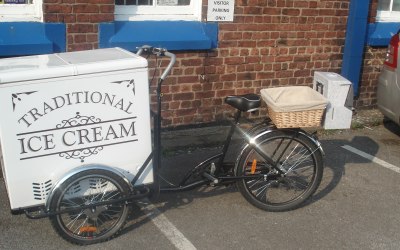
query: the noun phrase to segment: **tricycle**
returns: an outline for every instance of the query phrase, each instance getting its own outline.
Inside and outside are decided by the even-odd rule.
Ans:
[[[0,123],[0,135],[3,155],[2,168],[12,211],[23,211],[28,218],[35,219],[48,217],[56,231],[66,240],[75,244],[84,245],[102,242],[115,237],[124,226],[132,203],[149,196],[155,196],[160,192],[183,191],[206,185],[214,187],[235,184],[240,192],[248,202],[256,207],[267,211],[280,212],[299,208],[317,190],[323,174],[323,150],[315,134],[311,134],[300,128],[277,128],[268,117],[256,123],[250,128],[244,130],[239,121],[244,113],[259,110],[263,99],[257,94],[233,95],[225,97],[225,103],[236,109],[227,138],[220,152],[194,166],[177,185],[160,186],[159,176],[162,163],[161,150],[161,107],[163,94],[160,88],[174,66],[176,56],[165,49],[143,46],[134,54],[118,48],[6,59],[0,60],[0,109],[2,116]],[[155,93],[157,106],[154,111],[150,110],[147,60],[143,58],[144,53],[150,56],[169,58],[169,62],[159,77]],[[242,138],[234,162],[227,162],[226,155],[234,134]]]

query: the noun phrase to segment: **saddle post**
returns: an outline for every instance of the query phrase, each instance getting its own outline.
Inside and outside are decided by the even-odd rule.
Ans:
[[[218,165],[218,166],[222,167],[224,162],[225,156],[228,150],[229,146],[231,142],[232,137],[236,129],[236,127],[239,122],[240,116],[241,118],[242,111],[238,110],[237,110],[235,115],[234,117],[234,121],[231,122],[231,126],[230,127],[229,132],[225,141],[222,151],[222,155],[219,160]]]

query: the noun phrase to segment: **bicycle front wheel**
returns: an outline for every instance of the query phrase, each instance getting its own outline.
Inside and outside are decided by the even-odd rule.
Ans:
[[[314,142],[304,135],[295,131],[287,130],[278,130],[266,134],[257,140],[256,147],[269,157],[286,174],[281,174],[264,159],[260,156],[252,146],[248,146],[243,153],[236,167],[235,172],[237,176],[243,176],[256,175],[259,177],[252,179],[244,179],[237,182],[238,189],[248,202],[261,209],[268,211],[287,211],[297,208],[315,192],[321,181],[323,173],[323,162],[322,155],[318,147]]]
[[[129,206],[124,202],[114,203],[102,205],[95,205],[95,203],[112,201],[123,198],[129,195],[130,190],[128,184],[119,176],[107,170],[95,169],[83,171],[72,176],[65,181],[55,193],[51,201],[50,206],[51,211],[69,211],[64,213],[50,217],[53,226],[60,235],[69,242],[80,245],[85,245],[97,243],[108,240],[115,236],[122,228],[126,221],[129,211]],[[86,206],[94,204],[92,207],[81,209],[74,209],[80,206]]]

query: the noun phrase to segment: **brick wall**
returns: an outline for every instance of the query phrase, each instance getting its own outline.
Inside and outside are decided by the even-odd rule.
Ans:
[[[174,126],[209,122],[223,119],[234,111],[223,102],[224,97],[231,94],[258,93],[261,88],[290,85],[312,85],[314,70],[340,72],[341,68],[349,4],[349,0],[236,0],[234,22],[219,23],[219,47],[214,51],[195,51],[177,52],[177,62],[171,75],[163,87],[163,104],[164,126]],[[114,21],[114,0],[44,0],[44,17],[46,22],[63,22],[67,24],[67,51],[98,48],[98,22]],[[359,98],[355,101],[358,107],[376,104],[376,81],[386,48],[371,48],[367,47],[365,51],[365,59]],[[377,0],[373,0],[369,18],[371,22],[375,20]],[[203,0],[203,20],[206,20],[207,0]]]
[[[384,61],[387,51],[387,47],[372,47],[366,46],[364,52],[364,56],[359,93],[359,97],[355,101],[355,106],[358,108],[370,108],[375,107],[377,102],[376,98],[377,86],[378,77]]]
[[[98,48],[98,23],[103,22],[114,21],[114,0],[44,0],[43,2],[44,22],[62,22],[67,24],[67,51],[88,50]]]
[[[349,1],[324,1],[298,0],[294,1],[268,0],[236,0],[234,22],[219,24],[219,44],[218,49],[212,52],[186,52],[178,53],[178,58],[172,75],[164,86],[164,125],[172,126],[188,124],[208,122],[222,119],[234,111],[223,102],[224,97],[231,94],[258,93],[260,89],[273,86],[296,85],[311,85],[314,71],[325,71],[340,72],[342,60],[345,34],[349,5]]]

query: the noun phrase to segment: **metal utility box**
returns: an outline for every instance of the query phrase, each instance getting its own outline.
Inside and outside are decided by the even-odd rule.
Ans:
[[[125,175],[128,179],[132,179],[151,153],[151,137],[147,61],[143,58],[119,48],[95,50],[4,59],[0,60],[0,136],[3,159],[2,168],[12,210],[44,204],[49,192],[56,183],[71,170],[93,164],[100,164],[115,168]],[[152,163],[149,163],[144,173],[139,179],[138,184],[145,184],[153,182]]]
[[[325,96],[329,101],[327,106],[324,120],[323,125],[324,129],[347,129],[351,127],[352,111],[353,93],[350,81],[340,75],[336,73],[328,72],[318,72],[318,71],[314,73],[313,88]]]

